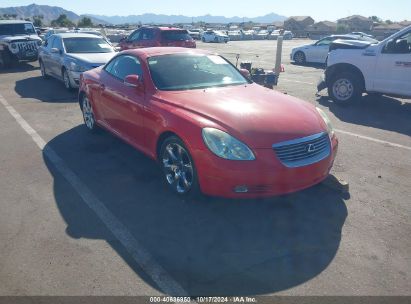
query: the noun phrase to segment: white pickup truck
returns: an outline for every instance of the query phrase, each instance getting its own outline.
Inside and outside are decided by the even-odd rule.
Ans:
[[[318,92],[328,87],[328,94],[334,102],[341,104],[349,104],[354,102],[362,96],[362,93],[374,94],[381,94],[404,98],[411,98],[411,26],[408,26],[395,34],[376,44],[372,44],[360,41],[348,41],[338,40],[330,45],[330,52],[328,56],[327,65],[323,80],[317,86]]]

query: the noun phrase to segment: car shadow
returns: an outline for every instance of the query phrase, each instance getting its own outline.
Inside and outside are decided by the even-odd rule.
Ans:
[[[13,64],[13,66],[6,68],[0,64],[0,74],[3,73],[19,73],[32,71],[37,70],[39,70],[39,67],[32,64],[33,63],[25,62],[21,62]]]
[[[15,86],[15,91],[20,97],[25,98],[31,98],[50,103],[55,102],[63,103],[66,102],[77,102],[77,90],[68,91],[64,86],[62,82],[54,78],[50,77],[46,79],[39,75],[40,76],[26,78],[16,81]]]
[[[156,163],[120,140],[105,132],[93,136],[81,125],[59,135],[46,144],[44,151],[51,147],[80,180],[128,230],[132,235],[152,256],[191,296],[208,295],[255,295],[271,293],[287,289],[310,280],[326,269],[336,255],[341,239],[341,231],[347,216],[347,209],[344,201],[338,193],[322,185],[294,194],[270,199],[248,200],[232,200],[208,197],[200,199],[183,200],[171,194],[161,181],[161,173]],[[59,210],[67,225],[66,233],[73,238],[103,239],[123,258],[139,277],[155,288],[159,289],[136,263],[63,177],[48,158],[46,151],[43,156],[46,164],[54,179],[54,194]]]
[[[325,64],[317,63],[307,63],[309,62],[302,64],[298,64],[294,62],[290,62],[291,65],[303,67],[309,67],[317,69],[325,70],[326,66]]]
[[[411,112],[411,102],[401,102],[401,100],[385,96],[364,95],[359,102],[347,107],[340,106],[331,101],[329,97],[323,96],[317,99],[320,104],[329,108],[330,111],[338,118],[342,121],[354,124],[392,131],[410,136],[411,136],[411,126],[410,122]]]

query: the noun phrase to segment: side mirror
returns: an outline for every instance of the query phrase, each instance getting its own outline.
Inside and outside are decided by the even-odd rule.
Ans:
[[[142,87],[142,82],[140,81],[140,77],[137,75],[129,75],[125,77],[124,81],[124,85],[128,87],[132,87],[137,88]]]
[[[239,70],[242,75],[247,78],[250,79],[250,72],[246,69],[241,69]]]
[[[60,54],[61,54],[61,51],[57,48],[52,48],[51,51],[51,53]]]

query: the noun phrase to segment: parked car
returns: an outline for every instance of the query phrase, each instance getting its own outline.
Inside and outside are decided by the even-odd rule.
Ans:
[[[43,40],[45,41],[50,37],[55,34],[66,33],[66,32],[70,32],[71,31],[67,28],[58,28],[54,29],[55,28],[47,30],[45,34],[44,35]]]
[[[0,20],[0,63],[5,67],[9,67],[14,63],[20,61],[36,61],[38,57],[38,49],[42,43],[42,41],[37,34],[35,29],[32,23],[22,20]]]
[[[119,45],[121,50],[134,49],[134,48],[151,47],[168,46],[177,47],[196,48],[196,43],[193,38],[189,35],[187,30],[171,27],[141,27],[135,31],[130,34],[127,38],[120,41]]]
[[[309,187],[324,180],[328,175],[336,155],[338,142],[328,118],[322,110],[298,99],[263,87],[253,83],[244,75],[246,71],[239,71],[230,62],[214,53],[201,50],[189,50],[182,48],[146,48],[121,52],[103,67],[82,73],[79,92],[79,102],[86,127],[93,132],[100,127],[106,129],[159,162],[165,182],[175,194],[183,196],[196,194],[200,191],[205,194],[226,197],[241,197],[245,198],[270,196],[293,192]]]
[[[353,32],[350,34],[359,36],[368,37],[374,39],[376,38],[372,35],[362,32]]]
[[[39,61],[41,73],[44,78],[51,76],[63,81],[66,88],[70,89],[79,87],[79,81],[81,73],[86,71],[103,65],[113,57],[116,52],[113,46],[107,42],[104,38],[91,34],[73,33],[54,34],[46,41],[39,51]]]
[[[193,39],[197,40],[200,40],[202,35],[203,31],[202,29],[190,29],[189,31],[188,29],[188,33]]]
[[[365,92],[371,94],[383,94],[406,98],[411,98],[411,25],[377,44],[360,41],[346,41],[338,40],[332,43],[330,47],[330,52],[324,79],[318,86],[319,91],[328,87],[328,94],[334,102],[341,104],[349,104],[358,100]]]
[[[368,37],[364,37],[356,35],[332,35],[324,38],[312,44],[304,45],[300,47],[293,48],[289,58],[297,64],[312,63],[318,63],[325,64],[327,59],[330,43],[338,39],[349,40],[368,41],[374,43],[378,43],[378,41],[374,39]]]
[[[222,42],[226,43],[230,40],[228,35],[220,31],[210,30],[204,31],[201,39],[204,42],[211,42],[222,43]]]

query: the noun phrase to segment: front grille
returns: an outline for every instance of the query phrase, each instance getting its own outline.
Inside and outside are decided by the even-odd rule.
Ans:
[[[35,41],[33,42],[16,42],[15,44],[17,45],[19,52],[32,51],[37,51],[38,47],[36,42]]]
[[[283,142],[275,144],[272,147],[280,161],[287,167],[297,167],[306,166],[320,161],[326,158],[330,155],[331,149],[330,141],[329,137],[327,133],[324,132],[313,135],[306,137]]]

